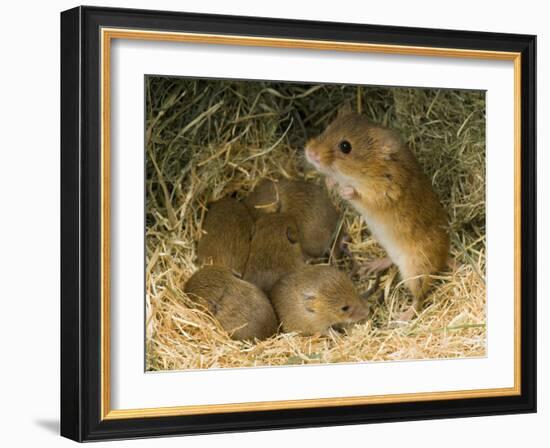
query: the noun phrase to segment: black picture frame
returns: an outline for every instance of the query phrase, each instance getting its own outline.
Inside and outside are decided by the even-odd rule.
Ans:
[[[78,7],[61,13],[61,435],[79,441],[306,427],[536,412],[536,49],[536,36],[525,35],[276,19],[90,7]],[[101,231],[100,150],[100,31],[102,27],[313,40],[515,52],[521,53],[521,353],[521,394],[514,396],[280,410],[101,420],[101,333],[101,270],[100,235]]]

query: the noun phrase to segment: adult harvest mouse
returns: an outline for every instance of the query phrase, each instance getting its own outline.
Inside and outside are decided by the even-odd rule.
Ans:
[[[206,306],[209,310],[219,321],[221,325],[230,335],[233,339],[242,340],[265,339],[276,333],[278,322],[272,306],[266,295],[257,287],[236,277],[228,268],[220,266],[205,266],[192,275],[185,284],[183,291],[193,299]]]
[[[327,176],[327,183],[337,186],[340,195],[351,203],[364,218],[374,236],[387,252],[389,258],[371,262],[363,268],[370,272],[382,270],[395,263],[398,267],[406,285],[413,295],[413,305],[400,318],[404,320],[409,319],[421,308],[422,301],[431,283],[429,275],[445,268],[449,253],[449,241],[447,216],[429,180],[422,170],[414,155],[393,130],[372,123],[365,116],[350,112],[343,112],[333,121],[319,137],[309,140],[305,151],[307,160],[318,170]]]
[[[232,197],[225,197],[218,201],[210,204],[202,227],[205,232],[198,242],[197,251],[198,260],[200,264],[213,264],[227,267],[239,275],[243,275],[249,253],[254,226],[253,220],[246,206]]]
[[[301,180],[295,180],[281,179],[277,181],[265,179],[255,188],[245,201],[254,216],[258,217],[262,213],[282,212],[291,216],[297,224],[301,245],[305,255],[311,258],[319,258],[330,250],[337,228],[339,214],[329,197],[325,188],[314,183]]]
[[[353,323],[367,318],[369,313],[368,303],[358,293],[347,275],[333,267],[325,265],[308,265],[280,279],[272,289],[269,295],[284,331],[289,332],[298,332],[304,335],[325,335],[331,326]]]
[[[297,227],[293,219],[288,215],[281,213],[275,214],[267,214],[259,217],[255,225],[255,231],[252,239],[249,256],[243,279],[251,282],[267,293],[278,279],[305,264],[303,255],[299,240]]]

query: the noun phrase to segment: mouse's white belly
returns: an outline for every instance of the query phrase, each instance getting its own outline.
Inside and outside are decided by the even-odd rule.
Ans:
[[[393,263],[400,267],[404,265],[408,256],[406,248],[401,244],[399,240],[386,223],[382,223],[377,217],[371,214],[366,210],[358,206],[356,208],[360,213],[365,221],[374,237],[386,251]]]
[[[361,206],[360,202],[351,200],[350,202],[361,215],[367,224],[373,236],[380,244],[384,248],[392,262],[397,265],[400,269],[406,265],[406,261],[408,257],[407,248],[402,245],[397,235],[384,223],[366,209]],[[342,186],[348,185],[352,186],[357,190],[359,190],[356,180],[336,172],[332,172],[331,176],[336,182]]]

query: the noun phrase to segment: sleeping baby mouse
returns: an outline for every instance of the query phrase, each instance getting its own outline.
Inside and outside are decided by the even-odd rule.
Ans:
[[[262,215],[256,222],[254,235],[252,239],[249,257],[243,279],[254,284],[267,293],[278,279],[305,264],[299,240],[297,226],[291,217],[282,213]]]
[[[217,318],[221,325],[233,339],[240,340],[264,339],[270,337],[276,332],[278,325],[277,319],[271,304],[265,294],[258,288],[251,284],[236,277],[228,268],[220,266],[205,266],[192,275],[187,281],[184,287],[184,292],[192,299],[204,305]]]
[[[293,218],[297,226],[301,245],[304,253],[308,258],[319,258],[328,253],[333,242],[337,228],[339,216],[338,212],[332,203],[325,188],[314,183],[300,180],[281,179],[277,181],[266,179],[259,183],[245,201],[254,217],[258,217],[263,213],[271,213],[280,212],[285,213]],[[340,248],[338,243],[335,248]]]
[[[287,275],[280,279],[275,285],[269,295],[281,323],[284,332],[298,332],[304,335],[325,335],[332,326],[354,323],[366,319],[369,313],[369,306],[366,300],[358,294],[353,284],[347,275],[333,267],[325,265],[309,265]]]
[[[227,267],[242,277],[249,254],[251,240],[254,227],[253,220],[246,206],[232,197],[225,197],[220,200],[209,204],[203,227],[204,234],[198,242],[197,251],[198,260],[200,264],[212,264]]]

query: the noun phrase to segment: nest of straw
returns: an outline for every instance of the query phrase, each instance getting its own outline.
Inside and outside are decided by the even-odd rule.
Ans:
[[[146,86],[146,370],[169,370],[440,358],[477,357],[486,354],[485,215],[485,96],[483,92],[454,90],[328,85],[270,82],[256,82],[147,77]],[[410,298],[394,267],[381,278],[381,289],[372,308],[372,317],[366,324],[356,325],[342,333],[331,332],[328,337],[306,337],[291,333],[278,335],[256,343],[232,340],[215,319],[183,293],[183,284],[197,270],[196,249],[208,203],[233,192],[244,198],[262,178],[304,178],[314,182],[323,181],[304,161],[303,148],[306,140],[322,131],[342,105],[351,102],[358,111],[377,122],[397,130],[415,153],[449,214],[454,268],[438,276],[420,316],[411,322],[398,324],[394,320]],[[383,252],[357,213],[345,203],[333,197],[343,216],[342,225],[351,238],[350,248],[359,261],[382,256]],[[359,281],[359,290],[368,286]]]

